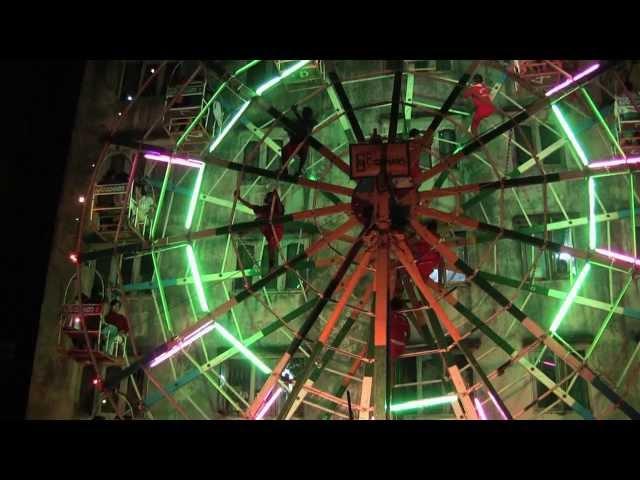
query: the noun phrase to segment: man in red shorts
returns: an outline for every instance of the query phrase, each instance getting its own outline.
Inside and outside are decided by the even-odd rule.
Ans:
[[[254,205],[241,198],[236,191],[238,200],[247,207],[251,208],[258,219],[265,219],[269,220],[272,216],[280,216],[284,215],[285,211],[284,207],[279,197],[277,190],[275,188],[272,192],[268,192],[265,196],[263,205]],[[278,245],[283,236],[284,230],[283,224],[273,224],[269,223],[261,225],[260,229],[266,239],[268,244],[269,266],[270,270],[274,268],[277,262],[277,251]]]
[[[483,83],[483,77],[479,74],[475,74],[473,77],[471,86],[465,90],[463,97],[466,98],[470,97],[475,107],[470,128],[470,133],[475,136],[477,132],[479,124],[482,120],[492,115],[496,110],[491,99],[491,89]]]

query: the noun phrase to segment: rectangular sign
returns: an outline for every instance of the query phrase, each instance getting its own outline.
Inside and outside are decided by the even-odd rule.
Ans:
[[[403,143],[381,144],[352,144],[349,149],[350,155],[351,178],[356,179],[356,178],[375,177],[381,173],[381,163],[386,154],[387,166],[387,173],[391,176],[409,176],[409,150],[408,143],[404,142]]]
[[[102,309],[102,304],[82,304],[82,313],[85,315],[97,315],[101,313]],[[80,305],[75,304],[63,305],[63,312],[69,314],[80,313]]]
[[[122,184],[96,185],[95,190],[95,195],[118,194],[126,194],[128,183],[124,183]]]

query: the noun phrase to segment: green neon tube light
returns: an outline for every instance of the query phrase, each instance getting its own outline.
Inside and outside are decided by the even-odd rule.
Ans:
[[[617,149],[624,158],[625,156],[624,152],[612,132],[604,118],[602,116],[599,110],[588,93],[585,88],[581,88],[581,92],[589,105],[601,124],[604,128],[608,136]]]
[[[245,102],[234,116],[227,124],[224,128],[214,140],[209,148],[210,154],[217,147],[233,126],[239,119],[244,112],[248,107],[251,101],[245,101]]]
[[[427,399],[417,400],[402,403],[393,405],[392,404],[390,408],[392,412],[398,412],[433,406],[441,405],[453,402],[457,400],[457,395],[447,395],[445,396],[435,397]]]
[[[579,290],[586,279],[592,264],[586,263],[577,278],[575,282],[556,315],[550,327],[550,331],[554,332],[557,330],[575,299]]]
[[[562,128],[569,139],[583,165],[587,166],[589,162],[585,153],[568,123],[558,106],[554,104],[552,105],[552,109]],[[589,207],[589,248],[592,249],[596,247],[597,236],[596,227],[595,202],[595,181],[593,178],[589,178],[588,183]]]
[[[270,88],[277,84],[282,80],[301,68],[310,62],[312,60],[301,60],[284,70],[277,76],[273,78],[257,88],[256,91],[257,95],[261,95]]]
[[[201,310],[207,312],[209,311],[209,307],[206,298],[200,274],[193,249],[191,245],[187,245],[186,252],[192,275],[194,282],[195,289],[197,294]]]
[[[185,140],[195,126],[201,119],[211,106],[214,101],[226,86],[228,83],[228,81],[224,81],[218,88],[204,106],[196,117],[191,123],[180,138],[178,140],[176,146],[179,147]],[[236,76],[252,67],[256,64],[260,62],[260,60],[252,60],[252,61],[235,71],[232,76]]]
[[[591,177],[588,180],[589,211],[589,249],[595,249],[597,245],[597,223],[595,212],[595,179]]]
[[[191,197],[189,205],[185,225],[185,227],[188,231],[191,227],[198,199],[203,178],[204,166],[199,168],[199,169],[194,186]]]
[[[585,153],[578,141],[575,135],[564,116],[557,105],[552,105],[552,109],[563,129],[567,135],[578,156],[584,165],[588,165],[589,162]]]
[[[240,352],[249,360],[261,371],[266,374],[271,374],[272,370],[263,362],[230,333],[220,324],[216,322],[215,328],[228,342]]]
[[[252,61],[236,70],[233,75],[236,76],[251,68],[255,65],[259,63],[260,63],[261,60],[252,60]]]

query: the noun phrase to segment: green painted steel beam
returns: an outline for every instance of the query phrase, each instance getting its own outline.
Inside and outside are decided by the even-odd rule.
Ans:
[[[333,85],[329,84],[327,88],[327,92],[332,106],[334,110],[334,113],[339,115],[338,121],[346,137],[348,142],[352,143],[356,143],[356,138],[354,133],[352,130],[346,115],[344,115],[344,110],[340,102],[337,94]]]
[[[505,178],[518,177],[536,165],[536,160],[531,158],[509,173],[505,174]],[[564,146],[567,142],[566,138],[561,138],[545,149],[538,153],[537,160],[542,160],[559,148]],[[484,191],[475,195],[463,203],[463,208],[467,209],[491,195],[494,192],[488,191]],[[595,121],[593,118],[589,118],[578,125],[574,127],[574,132],[580,133],[589,129],[595,125]],[[602,111],[609,113],[613,107],[608,107]]]
[[[477,274],[487,281],[511,287],[525,291],[560,300],[565,300],[569,294],[563,291],[529,283],[528,281],[520,287],[521,280],[505,277],[487,272],[481,271]],[[580,296],[576,296],[574,300],[577,304],[608,312],[614,306],[608,303]],[[613,309],[614,313],[633,318],[640,319],[640,310],[624,307],[617,307]]]
[[[546,230],[551,231],[560,230],[588,225],[589,216],[585,216],[581,217],[573,218],[572,219],[553,222],[543,225],[538,224],[515,230],[521,233],[525,234],[534,233],[540,233]],[[603,214],[596,215],[595,219],[597,223],[607,222],[629,218],[631,212],[628,210],[622,210],[610,212]]]
[[[152,252],[151,255],[154,271],[154,275],[156,283],[156,287],[160,294],[162,308],[164,313],[166,326],[169,333],[171,336],[173,333],[173,326],[165,294],[159,269],[158,261],[154,252]]]
[[[188,371],[175,381],[164,386],[165,390],[170,393],[173,393],[184,386],[197,378],[201,374],[219,365],[228,359],[231,358],[239,353],[239,349],[235,347],[231,347],[197,368],[192,369]],[[315,305],[318,299],[312,299],[292,311],[288,314],[282,317],[282,321],[279,319],[271,323],[264,328],[243,340],[242,345],[247,348],[277,331],[309,310]],[[154,392],[145,398],[145,406],[150,407],[164,397],[158,392]]]
[[[408,135],[411,129],[412,118],[413,108],[413,95],[415,83],[415,75],[413,71],[409,71],[407,74],[407,78],[406,82],[404,100],[404,131],[405,135]]]
[[[219,274],[208,274],[200,276],[203,283],[218,282],[230,279],[241,278],[244,276],[251,277],[260,275],[260,271],[253,269],[247,269],[243,271],[239,270],[226,272]],[[192,285],[194,282],[192,276],[184,276],[171,279],[164,279],[160,282],[163,288],[175,286],[181,286]],[[144,282],[132,283],[123,285],[123,290],[127,292],[145,290],[149,290],[157,288],[157,282],[149,281],[151,282]]]

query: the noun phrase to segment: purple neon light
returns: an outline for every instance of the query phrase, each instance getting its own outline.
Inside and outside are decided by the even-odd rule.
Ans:
[[[275,401],[280,395],[283,391],[280,387],[276,392],[272,394],[268,401],[264,404],[263,408],[260,411],[256,416],[256,420],[261,420],[267,412],[271,407]]]
[[[507,417],[503,410],[500,407],[491,392],[489,392],[489,395],[494,404],[496,408],[499,412],[505,421],[506,419],[507,421]]]
[[[154,152],[145,153],[144,158],[157,161],[181,165],[196,168],[201,168],[204,166],[204,162],[197,160],[192,159],[188,159],[161,154]]]
[[[546,361],[541,362],[544,364],[548,366],[555,367],[556,367],[556,364],[552,362],[548,361],[544,360]]]
[[[481,420],[486,420],[488,419],[484,410],[480,402],[477,398],[474,398],[474,402],[476,409],[477,410]]]
[[[595,63],[597,64],[592,65],[583,71],[569,79],[555,86],[545,93],[545,96],[549,97],[560,90],[582,78],[592,72],[596,70],[600,67],[600,63]]]
[[[198,328],[184,337],[183,342],[186,342],[191,340],[191,339],[194,335],[198,335],[198,337],[202,335],[201,331],[206,329],[213,324],[213,320],[210,320],[210,321],[202,325]],[[210,328],[207,332],[211,330]]]
[[[617,166],[626,165],[635,165],[640,164],[640,157],[631,157],[633,158],[621,159],[615,159],[603,161],[593,162],[589,163],[588,167],[592,169],[608,168]]]
[[[174,355],[179,351],[183,349],[201,337],[215,328],[215,323],[211,322],[200,327],[186,336],[183,340],[178,339],[176,344],[172,348],[165,352],[154,358],[149,365],[150,369],[158,365]]]
[[[608,257],[617,259],[638,265],[640,265],[640,259],[639,259],[626,255],[599,248],[596,248],[595,251],[599,253]]]

